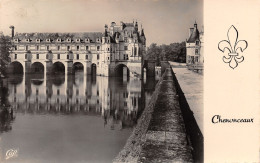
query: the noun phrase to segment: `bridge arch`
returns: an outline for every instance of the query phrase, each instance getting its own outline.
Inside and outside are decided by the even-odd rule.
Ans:
[[[83,71],[85,67],[84,67],[83,63],[79,62],[74,62],[73,65],[73,71],[75,74],[75,71]]]
[[[24,72],[24,67],[22,63],[18,61],[13,61],[15,62],[11,62],[8,66],[7,71],[9,74],[23,74]]]
[[[65,67],[64,63],[57,61],[58,62],[54,62],[52,66],[52,73],[54,74],[58,74],[65,73]]]
[[[129,77],[130,75],[130,71],[128,67],[124,64],[120,64],[116,66],[114,70],[114,73],[116,77],[125,77],[125,76]]]
[[[94,63],[92,63],[91,66],[91,73],[92,75],[96,75],[97,71],[97,65]]]
[[[44,73],[44,65],[40,62],[34,62],[33,64],[32,62],[31,69],[31,73]]]

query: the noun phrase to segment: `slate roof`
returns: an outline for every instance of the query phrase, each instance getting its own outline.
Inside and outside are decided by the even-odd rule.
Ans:
[[[199,35],[200,35],[198,30],[199,29],[195,28],[189,38],[187,42],[189,43],[193,43],[197,40],[199,40]]]
[[[18,39],[17,38],[22,41],[26,39],[30,39],[32,43],[36,41],[36,39],[41,39],[42,42],[46,41],[46,39],[52,39],[50,40],[55,41],[59,38],[62,40],[67,40],[65,39],[71,38],[73,42],[74,41],[77,39],[81,39],[83,41],[88,38],[90,39],[90,42],[96,42],[96,40],[98,37],[101,41],[103,33],[101,32],[82,32],[78,33],[16,33],[14,37],[14,39]]]

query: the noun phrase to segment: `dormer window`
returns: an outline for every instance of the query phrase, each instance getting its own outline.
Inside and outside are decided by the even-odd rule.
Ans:
[[[58,37],[57,42],[61,42],[61,39],[59,38]]]
[[[20,41],[18,39],[14,39],[15,43],[16,42]]]
[[[36,42],[40,42],[40,39],[36,39]]]
[[[68,37],[67,42],[71,42],[71,39],[69,38]]]
[[[30,40],[31,39],[26,39],[26,42],[29,42]]]
[[[89,44],[89,40],[90,41],[88,37],[87,39],[86,37],[85,42],[88,42]]]
[[[97,42],[101,41],[99,40],[101,39],[97,38]]]
[[[80,39],[76,39],[76,42],[80,42],[81,40]]]
[[[46,39],[46,42],[50,42],[50,39]]]

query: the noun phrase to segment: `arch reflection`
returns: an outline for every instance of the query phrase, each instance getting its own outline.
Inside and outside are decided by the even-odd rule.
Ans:
[[[8,85],[9,95],[8,100],[14,111],[19,113],[64,115],[79,114],[90,116],[101,116],[104,122],[104,126],[114,130],[132,127],[136,124],[138,116],[144,107],[145,100],[140,96],[145,93],[141,92],[146,90],[142,88],[141,80],[132,78],[127,82],[122,81],[122,79],[118,78],[87,75],[83,76],[83,71],[76,71],[74,75],[67,75],[63,74],[55,75],[47,75],[45,80],[35,79],[34,76],[26,75],[23,82],[19,84],[14,84]]]

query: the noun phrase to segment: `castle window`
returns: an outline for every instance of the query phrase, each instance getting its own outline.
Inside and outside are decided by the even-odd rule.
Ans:
[[[88,55],[86,55],[85,57],[86,61],[88,59]]]
[[[97,46],[97,51],[101,50],[100,49],[100,46]]]
[[[79,54],[77,54],[77,61],[79,58]]]
[[[99,60],[99,54],[97,54],[97,60]]]
[[[79,50],[79,46],[77,46],[77,52]]]
[[[199,62],[198,56],[195,57],[195,62]]]
[[[89,50],[89,48],[90,47],[86,46],[86,50]]]
[[[198,49],[195,49],[195,54],[198,55]]]
[[[128,46],[124,46],[124,50],[128,50]]]
[[[60,50],[60,46],[57,46],[57,49]]]
[[[39,54],[36,54],[36,58],[39,59]]]
[[[57,59],[60,59],[60,54],[57,54]]]
[[[17,54],[15,54],[14,57],[14,59],[17,59]]]

